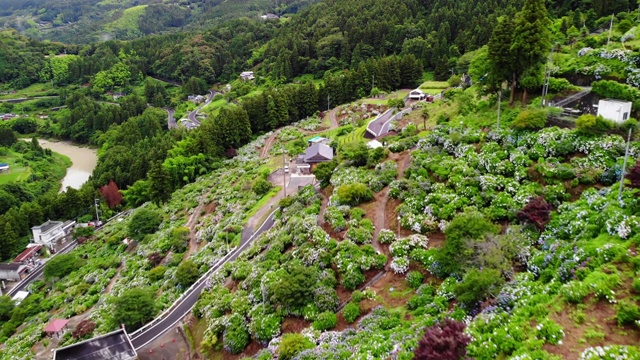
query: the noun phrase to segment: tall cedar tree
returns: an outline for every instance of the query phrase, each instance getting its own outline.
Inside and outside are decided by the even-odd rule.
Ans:
[[[511,91],[510,103],[513,104],[515,90],[522,78],[528,72],[537,71],[545,61],[547,55],[550,49],[550,36],[548,14],[543,0],[526,0],[522,10],[516,15],[515,22],[506,16],[499,19],[488,44],[488,59],[491,65],[490,81],[499,84],[503,81],[510,81]],[[526,100],[526,89],[524,89],[523,104]]]
[[[626,176],[626,178],[630,180],[630,184],[629,186],[633,188],[640,188],[640,162],[639,162],[632,168],[631,168]]]
[[[545,62],[551,47],[550,39],[551,35],[549,28],[550,22],[544,0],[526,0],[522,10],[517,14],[515,24],[514,34],[511,46],[511,51],[514,57],[516,68],[512,75],[511,92],[511,104],[513,101],[513,97],[517,82],[520,81],[522,76],[529,70],[535,69]],[[526,100],[527,91],[525,87],[523,94],[523,106]]]
[[[545,201],[544,197],[541,196],[531,200],[521,211],[517,213],[517,219],[521,222],[529,222],[533,224],[540,231],[542,231],[548,222],[552,208],[550,204]]]
[[[463,332],[465,328],[464,323],[458,322],[447,318],[441,322],[425,329],[425,333],[418,345],[414,353],[414,359],[419,360],[455,360],[464,358],[466,354],[466,348],[471,339],[468,335]]]
[[[123,198],[116,183],[112,180],[106,185],[100,187],[99,191],[101,195],[105,198],[110,209],[112,209],[121,203]]]

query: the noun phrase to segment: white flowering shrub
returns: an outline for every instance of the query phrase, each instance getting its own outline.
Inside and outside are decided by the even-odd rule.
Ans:
[[[579,360],[590,360],[613,359],[619,360],[628,359],[635,359],[640,358],[640,351],[637,347],[631,346],[613,345],[608,346],[604,346],[591,347],[584,350],[580,355]]]

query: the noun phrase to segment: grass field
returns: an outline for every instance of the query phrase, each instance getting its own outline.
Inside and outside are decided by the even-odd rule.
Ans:
[[[49,82],[47,83],[39,83],[33,84],[26,88],[18,90],[13,94],[0,95],[0,99],[9,99],[25,97],[31,97],[49,95],[54,89]]]
[[[401,99],[405,97],[409,94],[409,90],[399,90],[386,95],[382,98],[377,99],[367,98],[362,100],[362,102],[366,104],[381,105],[386,105],[388,100],[391,99]]]
[[[138,19],[143,15],[147,5],[139,5],[124,10],[121,17],[109,23],[104,26],[105,30],[114,31],[112,30],[120,29],[132,31],[139,32]]]
[[[29,177],[30,173],[29,167],[25,165],[23,161],[17,162],[21,159],[20,155],[9,151],[8,155],[0,156],[0,163],[5,163],[9,165],[10,169],[4,172],[0,172],[0,184],[5,184],[17,181],[25,180]]]
[[[422,83],[419,87],[420,89],[426,93],[431,94],[437,94],[439,93],[448,87],[449,87],[448,83],[444,81],[433,81],[429,80]]]
[[[29,177],[30,173],[29,168],[16,166],[10,166],[10,170],[7,172],[0,172],[0,185],[25,180]]]

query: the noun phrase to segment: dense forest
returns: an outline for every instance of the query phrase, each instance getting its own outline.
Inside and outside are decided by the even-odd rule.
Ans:
[[[266,13],[275,13],[281,16],[295,12],[317,1],[314,0],[287,0],[283,1],[263,0],[242,0],[230,1],[208,0],[154,1],[149,0],[135,1],[131,0],[114,2],[78,0],[66,1],[36,0],[24,1],[2,0],[0,4],[0,27],[13,28],[36,39],[60,41],[70,43],[89,43],[108,39],[127,40],[147,35],[185,30],[203,29],[225,21],[240,17],[250,17],[256,19]]]
[[[8,260],[25,248],[30,227],[48,219],[92,220],[96,198],[102,219],[125,209],[134,209],[128,218],[112,222],[71,253],[49,259],[42,279],[31,284],[32,295],[19,306],[0,296],[0,344],[9,358],[33,358],[33,352],[70,344],[123,326],[131,332],[167,308],[234,247],[242,243],[250,221],[273,214],[273,227],[252,241],[246,251],[211,275],[184,329],[194,350],[205,357],[253,356],[257,359],[376,358],[409,359],[542,359],[615,357],[638,358],[640,272],[640,172],[637,116],[640,110],[640,15],[631,1],[460,0],[340,1],[205,0],[104,2],[31,0],[0,0],[0,22],[9,29],[0,32],[0,113],[11,115],[0,123],[0,158],[30,168],[29,179],[0,184],[0,260]],[[336,155],[312,170],[318,183],[281,197],[277,169],[306,148],[309,136],[325,136]],[[67,160],[42,148],[36,137],[60,139],[97,148],[98,162],[90,179],[79,189],[58,190]],[[592,96],[630,101],[632,117],[619,124],[588,113],[572,119],[544,103],[582,92],[587,84]],[[368,120],[387,110],[396,117],[378,149],[370,149],[364,138]],[[57,341],[43,340],[42,327],[53,316],[87,320]],[[412,88],[425,90],[435,102],[404,103]],[[285,17],[264,22],[259,15],[269,11]],[[186,118],[198,118],[193,129],[179,124]],[[240,79],[242,71],[254,71],[256,80]],[[198,105],[194,95],[211,97]],[[445,350],[432,345],[443,340]]]
[[[511,59],[499,45],[515,48],[525,40],[510,37],[517,25],[498,18],[509,19],[521,5],[513,2],[477,3],[473,1],[425,3],[413,0],[403,0],[391,9],[381,0],[350,2],[328,0],[311,7],[283,23],[249,18],[231,19],[202,31],[149,36],[130,41],[110,41],[80,45],[35,41],[10,30],[4,31],[0,44],[0,80],[7,89],[20,89],[36,83],[52,83],[51,99],[39,100],[42,105],[66,107],[52,116],[52,121],[37,127],[38,134],[100,146],[100,161],[87,188],[98,188],[112,180],[130,196],[132,206],[148,200],[164,201],[173,190],[218,166],[217,160],[231,155],[252,137],[310,116],[332,105],[349,102],[369,94],[373,85],[383,91],[416,87],[424,70],[432,70],[436,79],[447,79],[451,73],[486,71],[493,76],[486,81],[489,91],[501,80],[509,81],[514,95],[517,88],[534,89],[542,84],[530,76],[534,64],[540,64],[550,43],[539,43],[534,57],[520,60],[521,68],[505,66]],[[163,111],[147,109],[147,103],[160,107],[176,104],[159,82],[144,78],[151,76],[178,81],[193,90],[192,84],[209,84],[232,80],[238,73],[251,68],[260,75],[257,83],[272,87],[258,95],[240,99],[238,108],[230,108],[205,121],[199,130],[166,132]],[[630,5],[616,2],[593,10],[579,4],[554,3],[550,5],[550,16],[562,16],[559,29],[554,29],[552,37],[568,39],[566,34],[576,27],[594,30],[607,22],[602,16]],[[487,56],[489,67],[473,68],[463,54],[477,50]],[[323,81],[318,87],[309,83],[284,85],[303,73]],[[101,96],[110,91],[123,91],[128,94],[115,104],[105,102]],[[552,20],[546,20],[546,12],[541,14],[540,33],[545,33]],[[66,4],[79,12],[90,11],[83,7]],[[497,45],[490,42],[495,24]],[[131,90],[141,85],[146,89],[142,94]],[[2,4],[7,10],[16,4],[7,2]],[[281,4],[285,10],[288,5],[297,6],[298,2]],[[57,217],[78,215],[62,212]],[[11,104],[2,104],[7,112]],[[621,12],[619,21],[626,21]]]

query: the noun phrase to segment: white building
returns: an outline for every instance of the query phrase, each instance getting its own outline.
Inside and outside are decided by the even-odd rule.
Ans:
[[[55,242],[61,239],[66,235],[64,229],[64,224],[59,221],[52,221],[50,220],[41,225],[32,227],[32,232],[33,238],[35,243],[45,245],[51,248]]]
[[[414,89],[416,90],[412,90],[409,95],[409,98],[413,100],[422,100],[426,98],[426,94],[420,90],[418,89]]]
[[[617,123],[621,123],[629,119],[631,113],[632,103],[627,101],[614,100],[610,99],[599,100],[597,115],[609,120],[613,121]]]
[[[254,72],[252,71],[245,71],[240,74],[240,77],[244,80],[254,80]]]

